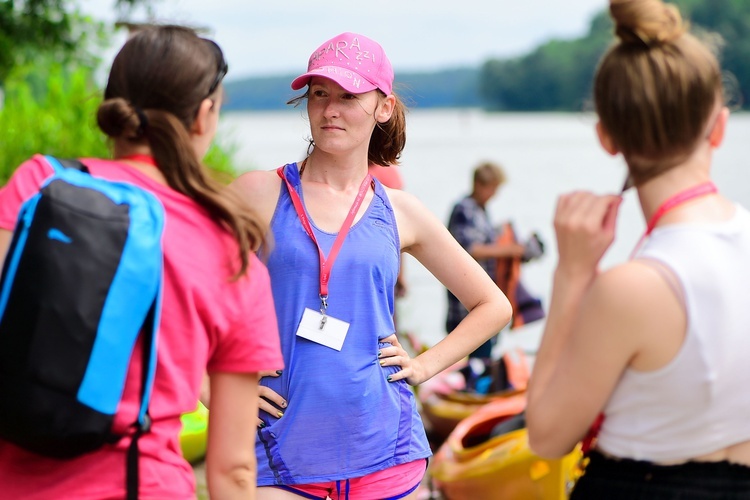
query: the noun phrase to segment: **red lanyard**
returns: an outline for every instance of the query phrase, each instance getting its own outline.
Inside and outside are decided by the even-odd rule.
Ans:
[[[360,185],[358,193],[348,213],[336,238],[327,258],[324,256],[323,252],[318,243],[309,220],[307,216],[301,200],[298,194],[286,177],[284,173],[284,167],[279,167],[276,172],[283,180],[287,186],[290,197],[300,220],[306,232],[318,248],[320,264],[320,289],[321,311],[324,315],[327,307],[328,285],[332,268],[338,254],[349,231],[353,221],[363,201],[372,181],[372,178],[369,172]]]
[[[668,212],[678,206],[690,200],[710,194],[717,193],[718,189],[713,182],[709,181],[702,184],[692,187],[680,192],[669,198],[657,208],[655,212],[648,221],[646,231],[638,242],[631,255],[631,259],[643,243],[645,239],[649,236],[656,226],[659,220]]]
[[[159,168],[155,160],[152,155],[138,154],[133,154],[131,155],[127,155],[119,158],[119,160],[129,160],[146,164],[150,165],[154,167]]]

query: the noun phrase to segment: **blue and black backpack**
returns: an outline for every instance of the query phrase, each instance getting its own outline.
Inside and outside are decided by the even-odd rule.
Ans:
[[[0,278],[0,437],[27,450],[50,457],[70,459],[122,438],[112,433],[112,423],[120,401],[137,338],[142,334],[143,360],[141,403],[137,421],[133,425],[127,468],[129,497],[137,498],[138,437],[149,429],[148,405],[153,384],[160,313],[163,260],[162,249],[164,210],[157,197],[135,185],[92,177],[85,166],[77,160],[60,160],[47,156],[55,172],[43,185],[39,192],[22,205]]]

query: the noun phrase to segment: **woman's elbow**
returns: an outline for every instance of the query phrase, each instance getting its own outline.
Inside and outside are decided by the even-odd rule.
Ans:
[[[506,295],[498,289],[498,295],[495,300],[496,304],[495,310],[497,311],[498,315],[498,319],[501,324],[499,331],[506,326],[511,320],[513,314],[513,310],[510,302]]]
[[[561,438],[563,433],[557,425],[537,421],[534,417],[534,413],[527,410],[526,415],[526,420],[529,446],[534,453],[540,457],[548,459],[555,459],[560,458],[571,452],[575,445],[571,446],[562,442]]]
[[[257,482],[257,471],[256,464],[254,460],[235,463],[231,466],[223,467],[212,467],[207,463],[207,482],[210,498],[254,498],[254,494]]]
[[[529,446],[532,452],[539,457],[547,459],[556,459],[568,454],[565,452],[560,450],[554,446],[550,446],[550,441],[546,439],[537,437],[538,435],[529,430],[528,434]]]

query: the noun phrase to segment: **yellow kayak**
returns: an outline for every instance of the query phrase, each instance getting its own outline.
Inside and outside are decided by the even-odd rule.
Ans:
[[[528,446],[527,431],[524,427],[499,434],[494,433],[497,425],[514,418],[507,415],[507,402],[503,405],[492,401],[459,423],[436,454],[430,466],[430,472],[434,484],[445,498],[451,500],[501,499],[508,500],[549,500],[566,499],[574,483],[580,475],[579,465],[581,457],[579,449],[558,460],[548,460],[536,456]]]
[[[188,462],[193,463],[201,460],[205,457],[207,444],[208,419],[209,411],[203,404],[199,402],[197,408],[192,412],[182,415],[181,420],[183,425],[179,438],[183,455]]]

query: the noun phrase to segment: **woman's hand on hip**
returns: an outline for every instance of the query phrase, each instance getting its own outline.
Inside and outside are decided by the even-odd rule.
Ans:
[[[379,341],[385,343],[390,343],[391,347],[385,347],[380,349],[378,355],[379,363],[381,367],[392,366],[400,366],[401,370],[386,377],[390,383],[405,379],[411,385],[417,385],[426,379],[423,375],[424,370],[421,364],[417,358],[412,359],[400,343],[396,334],[391,335]]]
[[[286,400],[273,390],[265,386],[261,385],[259,387],[259,412],[265,412],[276,418],[281,418],[283,415],[283,411],[287,406]],[[262,377],[277,377],[281,375],[281,370],[277,371],[263,371],[258,374]],[[257,426],[261,427],[265,423],[258,417]]]

